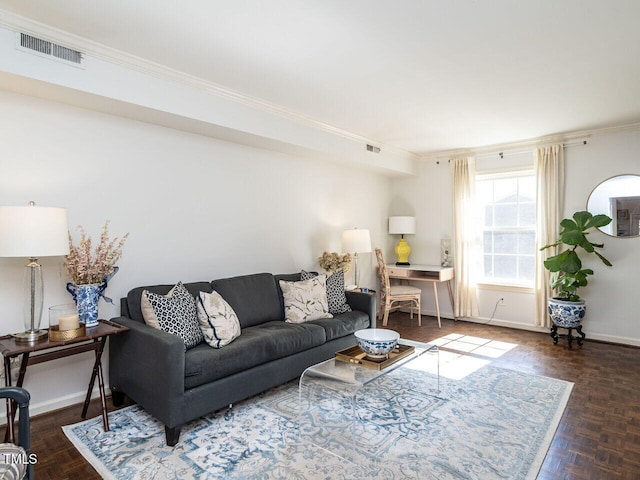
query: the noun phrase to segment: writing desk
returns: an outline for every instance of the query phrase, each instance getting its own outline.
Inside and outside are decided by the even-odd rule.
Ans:
[[[436,265],[399,265],[391,264],[387,266],[389,278],[404,280],[432,282],[433,286],[434,296],[437,316],[439,327],[441,327],[440,311],[437,287],[437,283],[445,282],[448,290],[450,302],[455,316],[454,297],[451,282],[454,278],[454,267],[444,267]]]

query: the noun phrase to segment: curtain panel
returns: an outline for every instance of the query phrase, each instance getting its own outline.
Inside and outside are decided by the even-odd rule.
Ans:
[[[547,301],[552,295],[549,272],[544,268],[544,259],[559,253],[553,248],[541,251],[541,247],[555,242],[558,236],[564,208],[565,168],[562,144],[536,148],[535,165],[537,189],[536,202],[536,231],[535,286],[536,302],[535,325],[549,328],[551,324],[547,310]]]
[[[475,181],[475,161],[474,157],[454,159],[450,161],[453,183],[454,201],[454,256],[456,295],[454,317],[473,317],[479,315],[477,300],[477,264],[480,258],[477,245],[475,222],[477,217],[474,213]]]

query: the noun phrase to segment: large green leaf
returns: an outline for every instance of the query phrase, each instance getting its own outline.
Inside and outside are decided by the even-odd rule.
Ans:
[[[586,225],[592,218],[593,217],[591,213],[587,211],[582,211],[574,213],[573,218],[580,230],[584,230],[587,229]]]
[[[569,250],[563,261],[561,266],[561,270],[566,272],[570,274],[574,274],[578,272],[582,268],[582,264],[580,259],[577,254],[574,250]]]
[[[581,230],[577,224],[573,220],[569,219],[563,219],[560,224],[565,230],[570,231],[579,231]]]
[[[557,255],[548,258],[544,261],[544,265],[546,269],[547,269],[551,272],[556,272],[560,271],[569,251],[564,251]]]
[[[612,222],[612,219],[608,216],[603,214],[599,214],[592,217],[585,225],[585,229],[593,228],[593,227],[597,228],[605,226]]]
[[[565,229],[560,235],[560,240],[564,243],[568,245],[581,245],[586,242],[588,243],[584,234],[579,230],[569,230]]]

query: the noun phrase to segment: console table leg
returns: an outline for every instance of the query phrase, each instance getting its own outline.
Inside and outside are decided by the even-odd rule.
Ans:
[[[95,351],[95,360],[93,369],[81,415],[83,419],[87,417],[86,416],[91,398],[91,394],[97,376],[100,395],[104,430],[109,432],[108,418],[106,404],[106,397],[104,391],[104,386],[101,362],[101,358],[106,342],[107,337],[104,337],[100,340],[95,340],[95,342],[100,342],[100,346]]]
[[[4,443],[14,443],[14,430],[13,419],[15,414],[14,409],[13,401],[7,397],[6,402],[6,406],[7,426],[5,434]],[[5,386],[11,386],[11,361],[10,357],[4,357]]]

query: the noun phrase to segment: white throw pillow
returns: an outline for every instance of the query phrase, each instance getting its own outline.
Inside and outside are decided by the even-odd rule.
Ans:
[[[214,291],[212,293],[200,292],[197,304],[198,321],[206,342],[213,348],[220,348],[230,343],[241,334],[241,327],[237,316],[233,309],[218,292]]]
[[[285,316],[285,321],[291,323],[301,323],[322,318],[331,318],[334,316],[329,312],[326,287],[327,274],[322,274],[310,279],[296,282],[292,282],[281,280],[279,282],[283,293]]]

